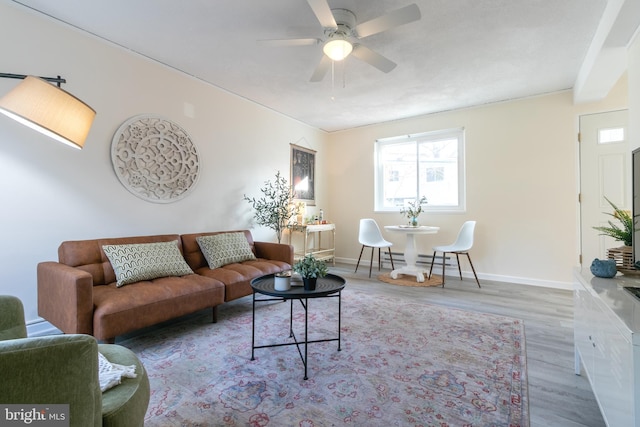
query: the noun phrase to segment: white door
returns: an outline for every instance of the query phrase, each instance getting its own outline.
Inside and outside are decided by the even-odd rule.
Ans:
[[[627,137],[628,123],[628,110],[609,112],[580,116],[580,201],[581,243],[582,266],[589,267],[594,258],[605,259],[607,249],[622,246],[623,243],[601,235],[593,226],[607,226],[609,219],[620,225],[618,220],[605,213],[612,213],[613,209],[606,200],[605,197],[622,209],[631,210],[632,205],[631,170],[631,152]]]

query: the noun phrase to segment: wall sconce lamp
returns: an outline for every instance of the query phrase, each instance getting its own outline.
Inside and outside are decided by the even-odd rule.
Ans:
[[[96,113],[92,108],[74,96],[60,88],[61,83],[67,83],[64,78],[38,77],[4,73],[0,73],[0,77],[19,79],[24,79],[21,83],[0,99],[0,113],[5,115],[35,130],[69,146],[79,149],[83,147]],[[56,87],[48,82],[57,83]]]

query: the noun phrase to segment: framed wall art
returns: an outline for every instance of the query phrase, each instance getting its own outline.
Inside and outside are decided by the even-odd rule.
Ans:
[[[177,124],[158,116],[145,114],[132,117],[123,123],[116,132],[112,140],[111,155],[114,171],[123,186],[134,195],[146,201],[156,203],[170,203],[182,199],[192,191],[198,179],[200,169],[198,152],[188,133]]]
[[[291,185],[293,186],[294,198],[297,201],[306,203],[308,205],[315,206],[315,159],[316,151],[295,145],[291,143]]]

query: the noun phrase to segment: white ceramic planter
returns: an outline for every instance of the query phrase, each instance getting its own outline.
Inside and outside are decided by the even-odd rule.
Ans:
[[[275,275],[274,278],[274,289],[277,291],[285,291],[290,290],[291,286],[290,279],[290,275],[282,276]]]

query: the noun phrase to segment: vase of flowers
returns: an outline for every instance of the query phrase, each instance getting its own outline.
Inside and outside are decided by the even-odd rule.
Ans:
[[[400,213],[404,215],[408,218],[410,226],[414,227],[418,227],[418,218],[422,211],[422,205],[426,204],[427,200],[425,196],[423,196],[418,200],[412,202],[408,202],[405,207],[401,208]]]
[[[326,276],[327,272],[326,262],[317,259],[311,254],[309,254],[294,264],[293,270],[301,275],[304,285],[304,290],[315,290],[316,288],[317,278]]]

